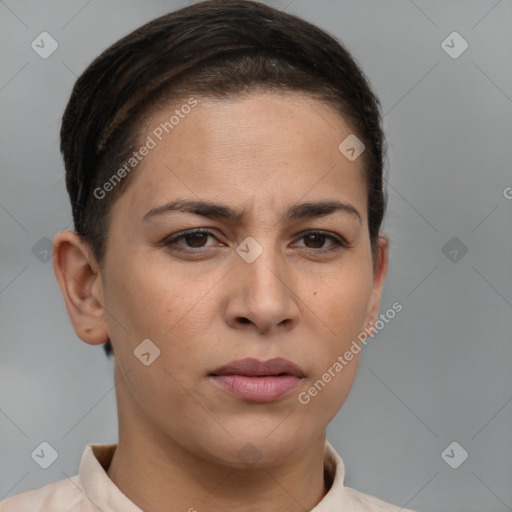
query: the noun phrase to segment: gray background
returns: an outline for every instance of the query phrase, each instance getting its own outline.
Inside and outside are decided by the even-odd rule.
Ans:
[[[381,310],[398,300],[404,308],[363,350],[361,368],[350,396],[327,432],[343,458],[347,469],[346,484],[386,500],[422,511],[503,511],[512,509],[512,342],[512,241],[511,224],[512,196],[511,148],[512,120],[512,4],[511,0],[453,1],[389,0],[383,1],[284,0],[267,3],[303,17],[341,38],[364,68],[382,102],[389,143],[389,208],[384,228],[391,239],[390,267]],[[0,499],[77,473],[81,454],[86,444],[117,442],[117,423],[111,361],[107,360],[101,347],[92,347],[80,341],[72,330],[50,262],[44,261],[45,237],[52,239],[57,230],[73,228],[58,145],[60,119],[75,79],[101,50],[144,22],[191,2],[181,1],[6,1],[0,2],[0,42],[3,70],[0,78],[2,175],[0,198],[1,247],[0,304],[1,345],[0,424]],[[29,456],[42,440],[50,443],[60,454],[55,463],[44,471]],[[30,44],[44,30],[58,40],[59,48],[47,59],[41,59]],[[459,58],[453,60],[440,45],[452,31],[458,31],[470,46]],[[458,469],[450,468],[440,454],[454,440],[470,454]]]

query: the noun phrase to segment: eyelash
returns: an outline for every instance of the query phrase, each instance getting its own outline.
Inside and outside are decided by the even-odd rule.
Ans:
[[[190,253],[194,253],[196,254],[200,252],[204,249],[208,249],[208,247],[190,248],[185,248],[173,245],[189,236],[196,234],[200,234],[215,237],[213,233],[207,230],[201,229],[194,229],[177,234],[167,238],[162,242],[162,246],[169,247],[174,250]],[[334,244],[326,248],[315,249],[304,247],[318,253],[327,253],[337,251],[351,247],[344,239],[320,230],[310,230],[301,234],[299,240],[308,236],[315,235],[319,235],[334,241]]]

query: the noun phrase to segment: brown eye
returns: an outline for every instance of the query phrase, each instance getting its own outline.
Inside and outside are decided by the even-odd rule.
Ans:
[[[170,237],[163,242],[163,246],[168,246],[174,249],[183,251],[206,248],[211,246],[205,244],[207,243],[209,237],[215,238],[213,234],[208,231],[202,230],[195,230],[182,233],[178,235]],[[183,241],[185,243],[178,243]]]
[[[315,234],[306,235],[303,239],[308,240],[313,243],[307,247],[313,248],[317,248],[317,249],[321,248],[324,244],[326,239],[326,235],[320,234]]]
[[[300,240],[304,240],[306,248],[316,250],[319,252],[324,251],[338,250],[344,247],[348,247],[348,244],[343,240],[337,236],[323,232],[319,231],[312,231],[302,235]],[[330,239],[334,242],[334,243],[324,247],[325,242]]]
[[[197,248],[203,247],[207,240],[209,235],[205,233],[196,232],[196,233],[187,234],[182,237],[182,239],[186,241],[188,245],[192,247]]]

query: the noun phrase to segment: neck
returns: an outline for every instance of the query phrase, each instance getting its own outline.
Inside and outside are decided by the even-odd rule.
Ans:
[[[324,476],[324,457],[325,435],[321,435],[297,455],[276,465],[264,468],[248,467],[242,469],[219,464],[193,453],[181,444],[145,422],[141,414],[135,412],[134,404],[127,404],[127,393],[121,386],[116,390],[119,410],[119,442],[107,472],[110,479],[133,503],[146,512],[202,511],[223,512],[229,508],[247,512],[265,511],[270,512],[302,512],[313,509],[327,492]]]

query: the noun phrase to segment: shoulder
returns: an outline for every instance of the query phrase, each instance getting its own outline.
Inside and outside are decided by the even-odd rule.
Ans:
[[[85,511],[88,509],[84,506],[84,500],[88,501],[81,488],[78,475],[54,482],[32,490],[15,495],[0,501],[0,512],[62,512],[69,510]]]
[[[344,485],[345,473],[345,469],[343,461],[338,453],[330,443],[326,441],[325,450],[325,472],[331,483],[330,489],[322,501],[312,512],[328,512],[342,510],[349,512],[415,512],[395,505],[373,496]]]

